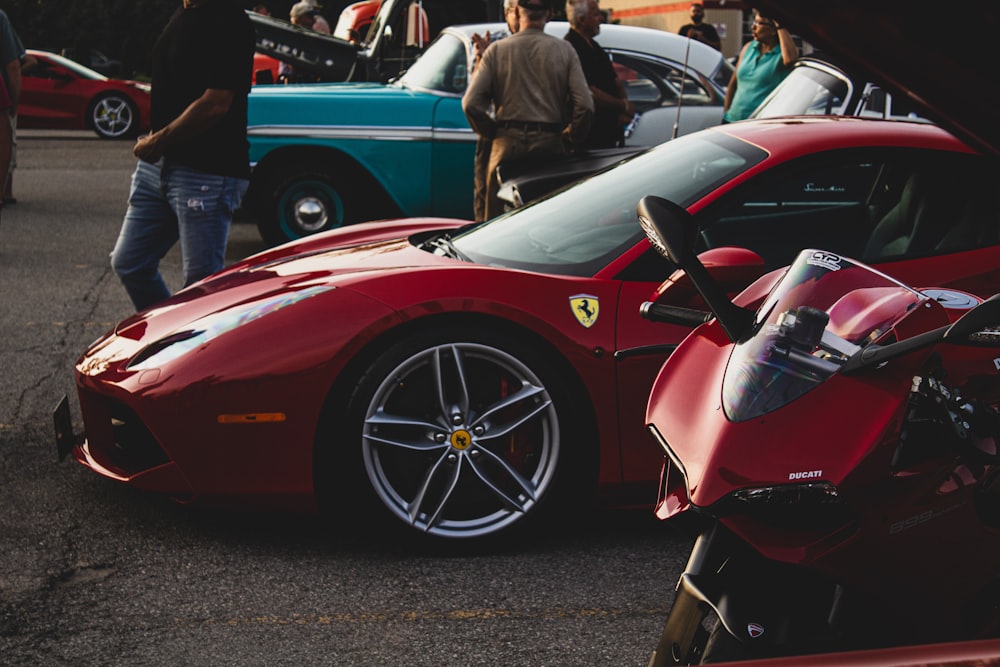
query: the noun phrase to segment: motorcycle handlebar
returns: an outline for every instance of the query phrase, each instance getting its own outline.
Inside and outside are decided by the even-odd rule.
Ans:
[[[714,316],[710,312],[667,305],[646,301],[640,307],[640,313],[643,318],[655,322],[676,324],[685,326],[696,327],[709,321]]]

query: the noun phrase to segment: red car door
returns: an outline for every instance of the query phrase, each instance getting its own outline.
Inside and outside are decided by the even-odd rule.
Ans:
[[[89,97],[84,90],[84,82],[67,68],[47,60],[42,57],[37,57],[38,63],[25,72],[22,82],[22,96],[18,113],[18,126],[25,128],[58,129],[84,129],[85,105]]]

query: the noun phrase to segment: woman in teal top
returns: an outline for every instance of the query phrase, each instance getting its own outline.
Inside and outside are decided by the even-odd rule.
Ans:
[[[788,30],[780,27],[773,21],[756,13],[750,32],[754,39],[743,47],[727,89],[724,105],[724,123],[746,119],[788,73],[799,54],[796,46]]]

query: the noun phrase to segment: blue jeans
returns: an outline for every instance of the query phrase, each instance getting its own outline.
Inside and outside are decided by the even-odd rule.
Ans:
[[[248,180],[205,173],[177,165],[151,164],[140,160],[132,177],[128,206],[120,232],[111,256],[111,264],[137,310],[143,310],[169,297],[171,293],[159,271],[159,263],[176,242],[180,240],[185,287],[223,268],[230,224],[234,210],[239,206],[248,186]]]

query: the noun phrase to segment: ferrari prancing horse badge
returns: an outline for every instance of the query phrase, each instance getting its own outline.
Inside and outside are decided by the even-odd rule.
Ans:
[[[589,328],[596,323],[599,313],[599,301],[597,297],[592,295],[580,294],[570,298],[570,305],[574,315],[579,323],[586,328]]]

